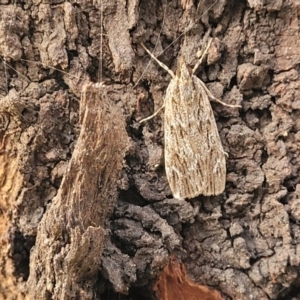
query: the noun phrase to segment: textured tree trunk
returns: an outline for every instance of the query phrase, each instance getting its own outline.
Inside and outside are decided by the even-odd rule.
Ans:
[[[300,167],[299,68],[300,54],[299,25],[300,7],[298,1],[233,1],[228,0],[182,1],[79,1],[68,2],[54,1],[0,2],[0,143],[0,227],[1,241],[0,264],[0,299],[171,299],[171,291],[186,290],[183,294],[200,299],[198,286],[208,286],[218,291],[224,299],[299,299],[300,233]],[[226,159],[227,173],[225,190],[221,195],[208,197],[200,196],[187,201],[173,198],[166,177],[163,162],[164,147],[163,112],[146,123],[138,123],[161,107],[171,77],[151,59],[139,44],[143,44],[174,72],[181,56],[191,68],[198,62],[197,53],[206,47],[209,37],[213,39],[206,58],[197,75],[215,96],[230,104],[240,104],[243,108],[235,109],[212,103],[223,147],[228,154]],[[211,297],[219,298],[217,291],[211,291]]]

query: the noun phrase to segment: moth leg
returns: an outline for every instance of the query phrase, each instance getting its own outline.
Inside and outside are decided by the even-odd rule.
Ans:
[[[151,119],[157,115],[158,115],[158,114],[165,106],[165,104],[163,104],[155,113],[150,116],[139,121],[139,123],[142,123]]]
[[[208,43],[205,49],[205,50],[198,61],[194,67],[192,71],[192,74],[196,74],[195,73],[202,62],[207,53],[210,46],[212,42],[212,38],[211,38]]]
[[[175,78],[176,77],[172,70],[169,69],[166,65],[161,62],[147,49],[143,43],[141,43],[141,45],[144,49],[151,57],[153,59],[164,69],[170,74],[172,78]]]
[[[223,105],[224,106],[234,108],[241,108],[241,106],[239,105],[231,105],[224,102],[218,99],[214,96],[212,94],[203,82],[200,79],[200,82],[202,86],[206,92],[209,97],[210,98],[216,102],[217,102]],[[207,53],[212,41],[212,37],[209,41],[205,50],[200,58],[197,63],[194,67],[192,73],[193,71],[193,75],[196,72],[200,64],[202,63],[203,59]]]
[[[234,108],[241,108],[241,106],[239,105],[231,105],[224,102],[216,98],[209,90],[204,83],[200,80],[201,85],[205,90],[207,94],[209,97],[210,98],[216,102],[222,104],[224,106]]]

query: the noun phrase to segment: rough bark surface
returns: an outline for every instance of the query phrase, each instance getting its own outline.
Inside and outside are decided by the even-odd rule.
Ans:
[[[14,1],[0,0],[0,147],[0,229],[1,239],[0,262],[0,299],[155,299],[153,285],[174,254],[186,266],[189,277],[196,283],[216,288],[224,299],[299,299],[300,233],[300,147],[299,38],[299,1],[228,0],[210,1],[108,1]],[[192,68],[197,62],[197,52],[205,47],[208,37],[214,37],[205,65],[197,74],[215,96],[231,104],[240,103],[243,109],[237,110],[212,103],[224,149],[228,153],[226,191],[218,197],[198,197],[189,201],[174,199],[170,192],[163,165],[163,125],[161,115],[142,125],[137,122],[161,107],[170,78],[156,63],[149,63],[149,58],[141,46],[141,41],[174,71],[181,55]],[[95,84],[100,78],[105,83]]]
[[[31,252],[30,259],[30,272],[27,286],[35,288],[29,290],[31,299],[46,299],[50,297],[54,299],[78,299],[83,298],[92,299],[94,284],[97,280],[97,274],[100,267],[101,258],[105,236],[105,231],[107,216],[116,205],[117,195],[117,182],[122,167],[128,140],[125,128],[125,122],[122,113],[122,106],[112,102],[112,95],[117,87],[113,85],[107,86],[100,84],[89,84],[83,87],[83,95],[80,105],[80,133],[70,161],[57,194],[48,208],[39,226],[35,245]]]

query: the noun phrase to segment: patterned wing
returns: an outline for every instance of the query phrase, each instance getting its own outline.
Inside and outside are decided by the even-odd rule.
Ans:
[[[202,85],[200,79],[195,76],[190,74],[184,62],[182,62],[179,71],[176,77],[172,79],[167,90],[165,101],[165,120],[164,124],[165,138],[165,161],[166,173],[169,184],[174,197],[179,199],[192,198],[202,194],[207,196],[212,195],[217,195],[223,192],[225,187],[226,171],[225,153],[222,146],[213,113],[207,94]]]

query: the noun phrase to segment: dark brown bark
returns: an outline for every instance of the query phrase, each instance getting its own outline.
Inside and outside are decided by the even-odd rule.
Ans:
[[[298,98],[299,26],[299,6],[296,1],[247,1],[219,0],[213,6],[213,1],[104,1],[31,2],[10,4],[1,0],[0,19],[0,94],[0,166],[0,231],[1,235],[0,272],[0,299],[120,299],[154,299],[153,285],[173,254],[186,265],[189,276],[196,283],[216,288],[225,299],[291,299],[299,285],[299,180],[299,102]],[[205,46],[209,35],[214,38],[204,68],[197,73],[214,95],[229,103],[242,103],[241,111],[212,103],[224,149],[228,153],[226,191],[218,197],[198,197],[188,202],[172,198],[163,168],[163,114],[142,125],[137,122],[162,106],[164,94],[170,80],[166,72],[152,62],[146,70],[149,58],[141,46],[141,41],[175,72],[178,59],[183,56],[190,67],[197,63],[197,51]],[[105,83],[101,85],[94,84],[100,77]]]

